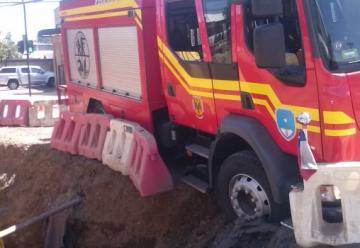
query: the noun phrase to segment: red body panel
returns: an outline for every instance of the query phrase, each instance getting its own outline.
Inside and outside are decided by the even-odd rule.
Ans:
[[[136,1],[137,8],[141,9],[141,25],[136,18],[125,16],[111,17],[72,21],[65,21],[62,28],[65,50],[65,61],[68,61],[66,43],[66,28],[90,27],[94,29],[94,35],[97,41],[96,27],[137,25],[141,73],[141,84],[143,97],[140,101],[101,91],[102,82],[100,65],[97,61],[98,75],[97,89],[89,88],[70,82],[69,64],[67,64],[66,73],[68,84],[69,103],[72,111],[85,112],[90,98],[97,99],[102,102],[107,113],[137,122],[149,130],[153,130],[152,111],[167,107],[171,121],[204,132],[215,135],[223,119],[230,114],[250,116],[257,119],[268,131],[274,140],[285,153],[296,154],[296,136],[287,140],[280,133],[276,119],[276,112],[280,109],[290,110],[296,118],[301,112],[309,112],[313,121],[309,124],[309,141],[317,161],[335,162],[342,161],[360,160],[359,131],[355,120],[360,121],[360,96],[360,73],[342,74],[332,74],[323,65],[321,59],[314,58],[302,0],[296,0],[298,9],[306,69],[306,84],[301,87],[295,87],[279,80],[269,70],[257,68],[254,56],[246,45],[243,28],[243,9],[241,5],[231,5],[232,61],[238,65],[238,81],[217,80],[191,77],[187,74],[175,52],[171,51],[166,30],[165,0]],[[212,62],[203,10],[202,1],[195,0],[204,61]],[[62,4],[62,10],[69,10],[85,6],[94,6],[94,0],[68,1]],[[255,110],[244,109],[241,103],[241,92],[250,93],[255,105]],[[103,14],[130,9],[123,6],[112,10],[100,10],[96,13]],[[194,102],[201,105],[201,115],[194,110]],[[169,95],[168,85],[173,85],[176,96]]]
[[[128,119],[139,123],[146,128],[151,131],[153,130],[153,121],[152,112],[166,106],[162,91],[158,90],[161,88],[161,79],[156,44],[156,30],[155,7],[153,1],[123,1],[130,4],[123,3],[119,8],[103,11],[100,3],[98,8],[94,1],[87,0],[85,1],[71,1],[61,4],[61,9],[64,21],[62,26],[63,46],[64,44],[66,66],[65,71],[68,87],[68,91],[70,110],[76,112],[86,112],[90,98],[101,101],[106,112],[114,116]],[[101,90],[102,86],[101,69],[98,46],[97,28],[102,27],[117,27],[120,26],[137,26],[138,36],[138,47],[140,70],[142,98],[138,100],[105,92]],[[97,73],[97,87],[93,88],[81,86],[70,81],[69,57],[67,43],[66,30],[72,28],[93,28],[94,37]],[[111,16],[111,13],[126,11],[130,9],[141,10],[138,17],[138,12],[133,16],[124,15],[120,16]],[[87,14],[86,10],[76,8],[91,7],[95,9]],[[97,18],[93,18],[92,15],[107,15],[110,17]],[[65,11],[74,11],[74,9],[85,14],[73,14]],[[79,19],[70,20],[74,17]]]

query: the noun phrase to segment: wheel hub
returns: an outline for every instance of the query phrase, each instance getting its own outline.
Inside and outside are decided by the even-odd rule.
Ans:
[[[247,175],[242,174],[238,174],[231,179],[229,187],[229,193],[231,204],[236,214],[240,217],[249,220],[265,216],[269,216],[271,212],[269,199],[266,193],[260,184],[256,180],[251,177]]]

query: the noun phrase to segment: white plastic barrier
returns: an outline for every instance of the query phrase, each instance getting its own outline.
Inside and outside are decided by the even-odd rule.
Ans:
[[[290,203],[293,223],[296,240],[298,244],[304,247],[312,247],[321,244],[325,244],[334,246],[347,244],[360,243],[360,163],[353,163],[342,163],[327,165],[323,165],[319,164],[319,169],[309,180],[304,182],[304,190],[293,190],[290,194]],[[343,223],[329,223],[323,220],[320,187],[323,185],[335,185],[340,191],[343,220]]]
[[[54,126],[55,122],[59,120],[60,113],[63,112],[67,110],[67,106],[58,104],[58,101],[50,100],[48,101],[35,101],[31,107],[29,109],[29,126],[32,127],[50,127]]]
[[[110,120],[110,131],[108,131],[106,138],[102,156],[102,160],[105,165],[107,165],[112,169],[120,172],[124,175],[129,175],[129,162],[131,149],[134,139],[133,131],[135,128],[140,129],[142,128],[138,124],[128,121],[116,119]]]

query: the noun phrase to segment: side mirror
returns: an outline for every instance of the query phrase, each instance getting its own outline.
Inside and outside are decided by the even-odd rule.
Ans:
[[[267,24],[256,27],[254,31],[254,53],[256,61],[257,66],[261,68],[282,68],[286,65],[285,52],[286,54],[285,43],[284,26],[280,23],[270,23],[272,24]]]
[[[258,18],[261,17],[279,16],[283,14],[283,9],[282,0],[251,0],[252,8],[252,12],[253,16]]]

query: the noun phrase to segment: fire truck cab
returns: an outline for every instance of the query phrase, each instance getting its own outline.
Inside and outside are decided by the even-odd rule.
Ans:
[[[264,216],[272,220],[279,220],[288,215],[289,192],[292,186],[302,182],[298,161],[297,133],[301,126],[295,119],[304,111],[312,120],[306,127],[311,152],[317,162],[329,164],[347,161],[360,161],[359,106],[360,84],[360,34],[355,25],[360,4],[358,0],[113,0],[106,1],[95,0],[65,0],[61,2],[62,34],[65,53],[65,68],[70,110],[76,112],[106,113],[139,123],[155,136],[163,158],[170,164],[175,159],[186,157],[189,165],[183,176],[183,181],[203,192],[215,190],[221,206],[228,216],[250,219]]]

